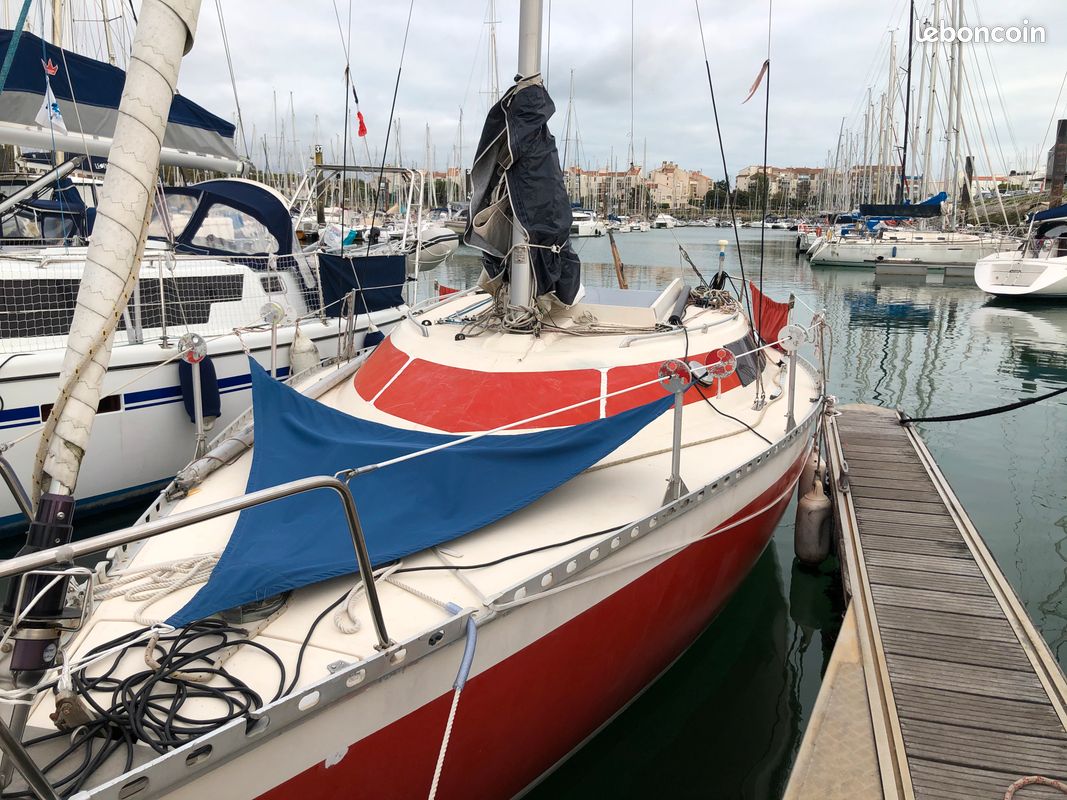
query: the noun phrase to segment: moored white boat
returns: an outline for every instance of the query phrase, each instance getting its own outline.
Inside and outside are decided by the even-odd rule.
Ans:
[[[317,254],[299,251],[284,198],[266,185],[238,179],[224,179],[167,191],[168,218],[155,214],[138,281],[116,339],[112,368],[106,377],[85,475],[77,490],[82,510],[94,510],[159,488],[193,453],[196,430],[185,409],[179,367],[183,333],[203,337],[214,373],[211,383],[219,399],[218,414],[208,422],[224,428],[247,406],[251,382],[245,350],[270,364],[272,348],[279,378],[290,373],[290,352],[298,329],[321,358],[337,357],[345,343],[349,320],[340,300],[323,291]],[[0,431],[10,444],[4,455],[27,483],[35,462],[38,434],[56,399],[68,330],[85,265],[86,246],[12,250],[0,254],[0,351],[5,359],[0,378],[4,408],[0,413]],[[360,348],[369,329],[387,330],[403,315],[404,264],[401,256],[398,264],[376,262],[376,273],[363,275],[364,287],[352,318],[352,347]],[[0,528],[24,525],[25,520],[11,496],[0,492]]]
[[[1017,298],[1067,298],[1067,206],[1060,206],[1034,215],[1032,233],[1025,243],[1013,253],[1000,253],[980,260],[975,266],[975,281],[983,291],[997,296]]]
[[[810,253],[811,266],[874,268],[879,262],[890,259],[916,262],[932,266],[968,266],[991,254],[1014,249],[1018,243],[1015,238],[993,234],[976,234],[957,232],[897,229],[881,231],[877,236],[852,237],[848,236],[824,237]]]

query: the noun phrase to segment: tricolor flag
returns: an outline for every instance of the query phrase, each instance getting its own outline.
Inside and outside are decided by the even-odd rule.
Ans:
[[[57,101],[51,89],[50,82],[46,75],[46,91],[42,106],[35,118],[35,122],[42,127],[51,129],[65,135],[68,133]]]

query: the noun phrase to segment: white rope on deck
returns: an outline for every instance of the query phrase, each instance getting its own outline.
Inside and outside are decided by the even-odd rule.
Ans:
[[[94,600],[99,601],[120,597],[132,603],[141,603],[133,615],[139,625],[152,626],[162,621],[145,617],[146,610],[162,599],[183,588],[206,582],[220,557],[221,553],[202,553],[175,560],[148,565],[137,569],[122,570],[109,574],[102,571],[96,576],[98,581],[93,590]]]

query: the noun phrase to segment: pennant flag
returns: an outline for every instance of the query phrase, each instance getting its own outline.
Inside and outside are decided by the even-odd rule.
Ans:
[[[362,112],[357,110],[358,128],[358,137],[365,137],[367,134],[367,128]]]
[[[760,71],[755,81],[751,87],[748,95],[745,99],[742,104],[748,103],[759,87],[765,75],[769,69],[769,59],[764,62]]]
[[[58,104],[51,88],[50,81],[46,78],[46,91],[42,105],[35,118],[35,122],[43,128],[49,128],[64,135],[68,133]]]

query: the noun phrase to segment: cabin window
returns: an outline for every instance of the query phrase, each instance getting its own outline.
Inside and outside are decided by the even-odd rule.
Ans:
[[[285,293],[285,284],[281,277],[276,275],[269,275],[267,276],[261,276],[260,281],[264,291],[269,294]]]
[[[264,224],[251,215],[223,203],[215,202],[210,208],[202,220],[192,240],[192,245],[239,254],[247,254],[278,253],[279,243]]]
[[[171,233],[176,238],[182,233],[189,222],[200,200],[194,196],[182,194],[165,194],[166,211]],[[169,238],[166,223],[159,213],[158,195],[157,200],[153,205],[148,233],[149,237],[164,239]]]
[[[120,394],[113,394],[101,398],[98,404],[97,411],[98,414],[112,413],[121,410],[122,406]],[[40,405],[40,418],[42,422],[47,420],[52,410],[54,404],[49,403]]]

